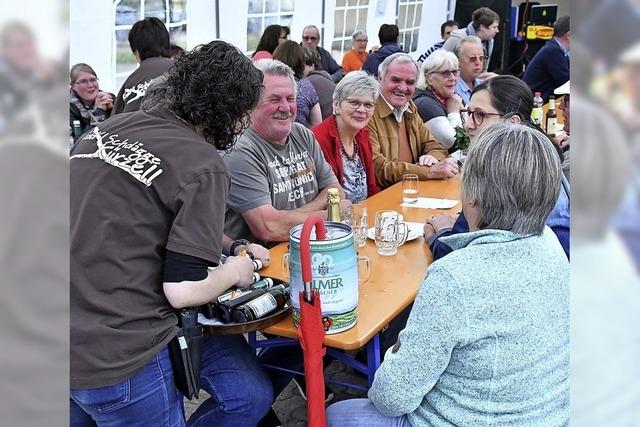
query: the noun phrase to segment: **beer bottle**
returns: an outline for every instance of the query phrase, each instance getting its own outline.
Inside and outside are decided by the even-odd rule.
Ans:
[[[549,105],[545,121],[545,128],[546,132],[551,138],[555,137],[556,128],[557,114],[555,107],[555,96],[551,95],[549,99]]]
[[[237,323],[245,323],[259,319],[279,309],[283,308],[289,297],[289,289],[282,285],[278,285],[269,289],[262,295],[238,306],[234,307],[232,313],[233,321]]]
[[[337,188],[330,188],[327,193],[327,221],[339,222],[341,221],[340,212],[340,201],[339,192]]]

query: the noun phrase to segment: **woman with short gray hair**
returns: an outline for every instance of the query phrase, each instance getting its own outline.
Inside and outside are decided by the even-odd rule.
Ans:
[[[368,38],[366,33],[362,30],[355,30],[352,36],[352,49],[345,53],[342,62],[342,67],[345,72],[357,71],[361,69],[364,62],[368,56],[367,50]]]
[[[354,203],[359,203],[368,197],[380,191],[374,172],[371,147],[368,130],[366,126],[374,111],[380,88],[378,81],[364,71],[354,71],[349,73],[337,84],[333,96],[333,115],[311,129],[321,146],[325,158],[330,165],[344,190],[347,199]]]
[[[446,243],[458,249],[429,267],[404,329],[393,349],[385,354],[366,399],[346,400],[330,406],[327,411],[328,426],[415,426],[454,425],[565,426],[569,420],[569,264],[555,235],[544,223],[554,205],[561,180],[561,165],[552,142],[542,133],[525,125],[502,122],[484,129],[472,143],[462,174],[462,205],[470,225],[470,232],[448,237]]]
[[[449,149],[453,148],[456,141],[456,126],[462,127],[460,111],[463,107],[462,99],[456,94],[455,89],[459,73],[459,64],[458,59],[453,53],[443,50],[437,50],[428,57],[423,64],[414,95],[413,100],[422,119],[433,136],[445,148]]]

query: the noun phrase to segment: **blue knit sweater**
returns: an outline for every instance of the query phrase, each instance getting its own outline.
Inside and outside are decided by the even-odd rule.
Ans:
[[[412,426],[543,426],[548,427],[568,425],[569,411],[569,264],[556,237],[546,226],[541,236],[523,236],[500,230],[483,230],[442,238],[455,250],[429,267],[405,328],[399,335],[399,344],[388,350],[368,394],[369,398],[382,413],[389,416],[407,414]]]

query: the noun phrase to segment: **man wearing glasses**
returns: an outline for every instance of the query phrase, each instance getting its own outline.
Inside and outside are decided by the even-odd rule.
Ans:
[[[301,46],[315,49],[320,53],[322,64],[322,69],[330,74],[334,82],[337,83],[345,74],[341,66],[337,64],[331,53],[319,46],[320,38],[319,28],[314,25],[308,25],[303,30]]]
[[[466,36],[454,47],[454,53],[457,57],[459,62],[460,75],[456,83],[455,92],[462,98],[464,105],[468,104],[474,87],[484,81],[478,77],[482,74],[483,67],[486,62],[486,58],[484,55],[484,51],[481,40],[476,36]]]
[[[465,28],[453,31],[450,37],[446,41],[443,48],[450,51],[454,51],[455,46],[466,36],[476,36],[480,38],[484,49],[484,54],[487,58],[483,65],[483,72],[487,72],[489,63],[494,47],[494,38],[499,32],[499,15],[492,10],[486,7],[482,7],[473,11],[472,18],[472,22]]]

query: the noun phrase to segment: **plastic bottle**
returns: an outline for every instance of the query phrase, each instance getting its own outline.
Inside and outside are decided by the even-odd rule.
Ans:
[[[536,92],[533,101],[533,106],[531,118],[533,123],[539,126],[542,126],[543,116],[543,100],[541,96],[541,92]]]

